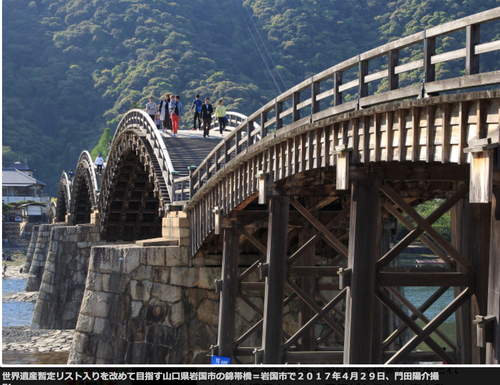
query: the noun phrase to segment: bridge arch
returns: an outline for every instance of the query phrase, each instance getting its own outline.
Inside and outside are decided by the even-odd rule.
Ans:
[[[161,226],[166,206],[170,201],[171,188],[167,182],[173,180],[170,170],[173,170],[163,139],[157,129],[152,126],[149,116],[140,110],[131,110],[123,117],[116,130],[108,157],[99,199],[101,231],[104,237],[109,240],[134,240],[157,237],[161,236]]]
[[[96,170],[90,154],[88,151],[83,151],[79,158],[73,179],[72,194],[72,199],[70,213],[70,220],[73,225],[79,224],[90,223],[91,221],[91,215],[97,208],[97,199],[100,186],[100,182],[96,174]]]
[[[66,172],[63,170],[60,180],[58,189],[57,200],[57,204],[55,208],[54,222],[67,222],[67,216],[70,212],[71,204],[71,190],[72,192],[71,183],[68,177]]]

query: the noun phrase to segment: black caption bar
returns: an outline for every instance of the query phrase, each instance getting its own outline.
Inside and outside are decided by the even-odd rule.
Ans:
[[[27,385],[28,381],[40,384],[54,385],[65,384],[77,385],[108,384],[124,385],[129,384],[145,385],[150,382],[165,381],[202,384],[241,384],[245,385],[266,384],[274,384],[278,385],[304,383],[347,385],[367,384],[372,385],[454,385],[458,383],[478,383],[500,377],[500,366],[459,367],[441,366],[417,367],[268,367],[261,366],[245,367],[228,366],[186,367],[170,367],[102,368],[66,368],[28,367],[2,368],[2,385]]]

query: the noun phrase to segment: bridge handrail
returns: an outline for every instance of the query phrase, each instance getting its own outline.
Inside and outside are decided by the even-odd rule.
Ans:
[[[91,156],[91,154],[86,150],[84,150],[80,155],[78,160],[77,165],[80,165],[82,161],[87,161],[92,171],[90,175],[92,184],[93,185],[95,190],[99,187],[98,186],[96,174],[96,168]],[[97,204],[97,200],[96,200],[92,203],[95,205]],[[79,169],[77,168],[78,169],[74,171],[76,171]]]
[[[124,130],[133,129],[137,129],[144,134],[145,134],[153,149],[156,157],[161,168],[161,172],[171,201],[175,201],[174,186],[175,170],[161,134],[156,127],[147,113],[140,109],[132,109],[126,113],[119,123],[114,135],[112,143],[115,143],[115,139],[119,137]]]
[[[500,19],[500,6],[489,10],[425,30],[370,50],[333,66],[307,79],[288,90],[269,102],[251,115],[225,138],[190,175],[190,200],[201,187],[233,158],[239,154],[247,151],[250,146],[285,126],[292,128],[309,122],[313,122],[330,116],[381,103],[416,97],[424,97],[429,94],[500,83],[500,70],[480,73],[479,54],[500,50],[500,40],[479,44],[479,25]],[[466,48],[456,50],[436,55],[436,38],[456,32],[466,28]],[[435,79],[435,64],[465,57],[465,76],[440,80]],[[399,50],[422,43],[424,57],[408,63],[399,64]],[[399,88],[399,74],[423,68],[423,78],[421,83]],[[368,83],[387,78],[388,90],[380,94],[369,94]],[[369,61],[387,55],[386,68],[369,74]],[[343,102],[342,92],[357,88],[357,100]],[[356,67],[358,71],[354,80],[343,83],[343,73]],[[320,101],[329,97],[333,98],[327,108],[320,109]],[[333,85],[321,93],[321,82],[333,81]],[[303,118],[300,111],[309,106],[310,112]],[[301,92],[308,92],[309,97],[301,102]],[[284,110],[285,102],[292,105]],[[285,123],[285,117],[291,121]]]

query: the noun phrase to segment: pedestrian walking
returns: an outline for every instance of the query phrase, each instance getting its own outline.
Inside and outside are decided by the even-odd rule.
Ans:
[[[207,98],[205,98],[205,102],[202,106],[201,109],[201,117],[203,121],[203,136],[205,137],[209,137],[209,132],[212,119],[213,109],[212,105],[210,104],[210,100],[207,96]]]
[[[219,125],[220,134],[222,135],[224,130],[226,126],[227,117],[226,116],[226,108],[224,104],[222,97],[218,102],[218,106],[216,107],[215,114],[216,118],[218,119]]]
[[[200,95],[196,94],[193,102],[190,109],[190,114],[194,109],[193,128],[190,130],[196,130],[196,123],[198,120],[198,128],[200,131],[202,127],[201,122],[201,109],[202,103],[200,99]]]
[[[100,175],[102,174],[102,169],[104,162],[104,160],[102,156],[102,153],[99,153],[95,161],[97,168],[96,172]]]
[[[147,113],[151,118],[153,122],[155,121],[155,117],[157,110],[156,102],[155,104],[152,95],[149,99],[149,103],[146,104],[146,108],[145,109]]]

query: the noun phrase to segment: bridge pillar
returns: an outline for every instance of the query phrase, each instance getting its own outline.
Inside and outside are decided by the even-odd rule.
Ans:
[[[235,332],[235,314],[237,294],[238,270],[239,242],[239,231],[235,228],[224,228],[222,272],[222,286],[220,295],[219,306],[218,341],[218,355],[233,359],[233,347]]]
[[[346,309],[344,347],[344,364],[366,364],[372,362],[372,348],[375,324],[374,320],[375,310],[375,262],[380,257],[381,219],[381,201],[379,197],[379,181],[375,178],[356,180],[352,181],[348,261],[348,268],[351,272],[351,281],[346,294]]]
[[[493,327],[493,339],[486,344],[486,364],[500,364],[500,186],[493,190],[491,221],[490,258],[489,264],[488,295],[487,314],[496,317]]]
[[[265,281],[265,290],[262,347],[263,351],[263,364],[281,363],[283,354],[282,347],[283,312],[284,289],[287,251],[287,238],[290,200],[288,196],[271,196],[269,206],[269,224],[266,261],[267,263],[267,275]]]
[[[457,208],[458,212],[455,219],[458,223],[454,225],[458,230],[458,245],[461,252],[475,268],[475,287],[473,287],[474,294],[471,298],[470,305],[463,306],[457,313],[457,334],[458,344],[461,348],[460,359],[462,363],[478,364],[485,363],[485,349],[477,345],[477,328],[472,322],[476,315],[487,315],[487,306],[488,272],[490,248],[490,226],[491,204],[469,203],[468,199],[463,199]]]

